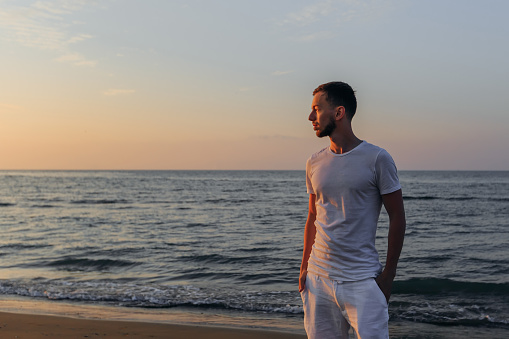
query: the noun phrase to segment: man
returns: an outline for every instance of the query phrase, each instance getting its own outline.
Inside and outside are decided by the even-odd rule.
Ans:
[[[312,155],[306,163],[306,181],[309,198],[309,211],[305,228],[303,258],[300,272],[299,287],[304,304],[305,328],[310,339],[348,338],[348,332],[351,327],[357,338],[388,338],[388,303],[403,242],[406,225],[401,188],[397,175],[396,167],[390,155],[383,149],[358,139],[353,132],[351,122],[358,106],[354,91],[348,84],[341,82],[331,82],[319,86],[313,93],[312,110],[309,117],[317,136],[330,138],[330,146]],[[376,228],[382,204],[384,205],[389,217],[388,249],[385,267],[381,265],[375,246]]]

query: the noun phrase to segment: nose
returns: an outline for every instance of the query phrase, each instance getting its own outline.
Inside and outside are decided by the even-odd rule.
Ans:
[[[315,121],[316,119],[316,112],[314,109],[310,114],[308,118],[309,121]]]

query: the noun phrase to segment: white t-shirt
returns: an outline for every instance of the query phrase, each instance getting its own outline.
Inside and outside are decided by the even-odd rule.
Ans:
[[[316,233],[315,240],[308,263],[308,271],[317,275],[340,281],[356,281],[376,277],[382,269],[375,243],[377,224],[382,204],[382,195],[391,193],[401,189],[395,164],[388,152],[381,148],[364,141],[351,151],[341,154],[334,153],[328,147],[312,155],[308,160],[306,166],[306,175],[307,193],[316,195]]]

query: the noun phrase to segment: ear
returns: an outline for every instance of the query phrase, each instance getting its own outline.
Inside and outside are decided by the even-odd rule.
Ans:
[[[336,109],[335,115],[335,119],[338,120],[340,120],[344,118],[346,114],[346,111],[344,106],[338,106]]]

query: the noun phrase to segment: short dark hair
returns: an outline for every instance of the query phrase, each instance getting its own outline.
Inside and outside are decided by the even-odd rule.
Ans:
[[[313,96],[320,92],[324,92],[326,95],[326,99],[328,103],[336,107],[339,106],[343,106],[345,109],[346,115],[349,120],[351,120],[355,114],[357,106],[357,103],[355,95],[355,91],[347,83],[341,82],[330,82],[318,86],[313,92]]]

